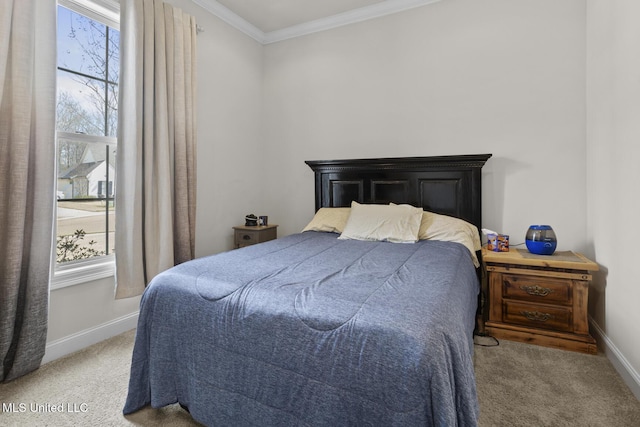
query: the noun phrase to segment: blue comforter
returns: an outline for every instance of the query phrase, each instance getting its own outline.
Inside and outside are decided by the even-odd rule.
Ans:
[[[185,263],[156,276],[143,295],[133,357],[125,415],[148,405],[159,407],[178,402],[188,408],[193,418],[209,426],[316,426],[377,425],[412,426],[476,426],[478,411],[473,363],[473,330],[479,285],[468,250],[458,243],[429,241],[407,244],[338,240],[334,233],[307,232]]]

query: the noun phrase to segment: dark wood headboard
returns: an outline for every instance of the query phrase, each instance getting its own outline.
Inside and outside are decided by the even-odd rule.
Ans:
[[[384,158],[366,159],[305,161],[315,173],[315,206],[317,210],[323,207],[349,207],[351,202],[387,204],[391,202],[400,204],[405,203],[433,212],[461,218],[475,225],[480,229],[482,224],[481,211],[481,169],[491,154],[427,157]]]

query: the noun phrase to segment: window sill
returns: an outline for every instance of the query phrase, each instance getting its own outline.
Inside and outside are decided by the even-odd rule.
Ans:
[[[65,265],[57,268],[54,273],[51,281],[50,290],[54,290],[85,283],[92,281],[115,276],[115,258],[112,254],[97,259],[75,263],[69,265]]]

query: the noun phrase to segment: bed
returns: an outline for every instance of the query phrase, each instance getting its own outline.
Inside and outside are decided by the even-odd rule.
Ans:
[[[149,405],[156,408],[177,403],[189,411],[194,419],[208,426],[336,426],[340,425],[467,426],[477,425],[478,408],[473,367],[473,332],[477,315],[479,284],[477,272],[478,254],[459,242],[425,238],[411,244],[344,237],[354,230],[356,214],[380,207],[386,212],[406,212],[415,227],[416,207],[430,211],[431,218],[458,218],[473,226],[475,234],[481,223],[481,169],[490,154],[434,157],[307,161],[315,176],[316,215],[302,233],[184,263],[158,275],[148,286],[142,299],[133,355],[129,390],[123,413],[129,414]],[[341,233],[314,228],[323,211],[333,213],[350,208]]]

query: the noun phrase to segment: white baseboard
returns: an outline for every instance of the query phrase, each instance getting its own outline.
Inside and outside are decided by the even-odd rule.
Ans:
[[[594,334],[596,339],[603,349],[606,356],[635,396],[640,400],[640,375],[628,361],[625,357],[594,320],[590,317],[591,330]]]
[[[126,315],[108,322],[47,343],[45,353],[42,362],[44,364],[68,355],[92,345],[125,332],[130,330],[136,328],[138,319],[139,311]]]

